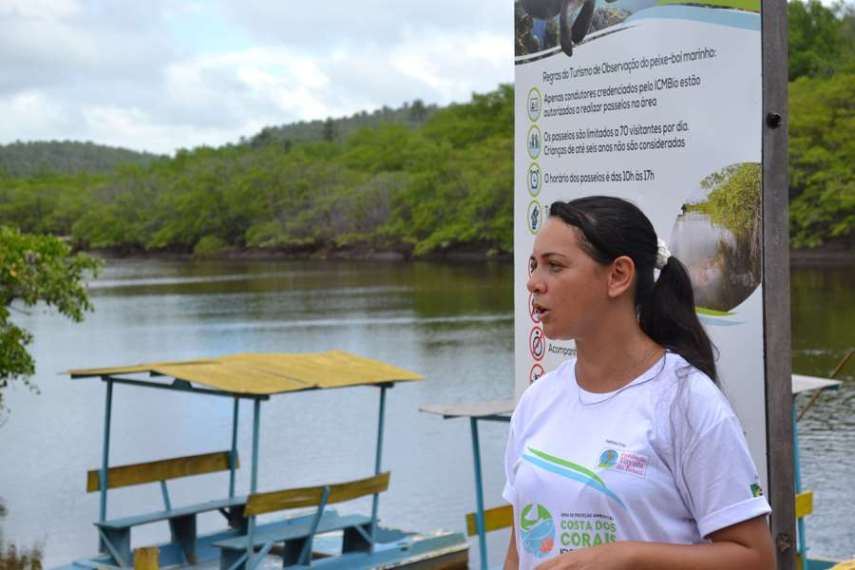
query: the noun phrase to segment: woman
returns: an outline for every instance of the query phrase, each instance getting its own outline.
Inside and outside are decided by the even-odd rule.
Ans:
[[[506,559],[506,568],[631,569],[772,569],[775,558],[765,517],[769,511],[738,420],[715,383],[716,373],[712,346],[695,314],[691,285],[684,266],[659,244],[651,221],[633,204],[616,198],[588,197],[551,205],[550,216],[534,242],[528,285],[547,338],[575,340],[577,355],[538,380],[523,395],[512,418],[506,458],[506,485],[502,496],[514,505],[514,527]]]

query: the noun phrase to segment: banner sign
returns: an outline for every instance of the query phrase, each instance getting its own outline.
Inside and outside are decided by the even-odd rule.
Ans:
[[[532,244],[547,216],[550,203],[588,195],[611,195],[630,200],[648,214],[659,236],[689,269],[701,320],[719,352],[718,366],[722,387],[745,427],[751,452],[763,479],[767,475],[762,260],[762,186],[763,98],[760,0],[518,0],[515,4],[516,99],[515,180],[515,372],[517,396],[538,377],[575,353],[573,344],[545,339],[526,288]]]

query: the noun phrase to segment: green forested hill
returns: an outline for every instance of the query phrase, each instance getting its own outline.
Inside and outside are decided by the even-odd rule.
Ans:
[[[304,121],[276,127],[267,127],[244,143],[257,146],[276,141],[286,146],[298,143],[343,140],[359,129],[377,127],[383,124],[393,123],[411,127],[420,126],[436,112],[437,106],[432,104],[427,105],[418,98],[411,103],[407,103],[395,110],[385,106],[370,113],[363,111],[356,113],[349,117],[322,120]]]
[[[490,94],[473,96],[472,102],[436,110],[421,126],[390,122],[327,140],[287,145],[274,135],[247,144],[179,151],[173,159],[154,162],[145,166],[125,166],[113,175],[44,176],[0,180],[0,223],[16,225],[23,230],[68,235],[81,247],[133,250],[166,250],[212,252],[228,247],[302,251],[330,248],[372,248],[420,254],[451,248],[470,247],[482,250],[510,251],[512,245],[513,165],[513,87],[504,85]]]
[[[118,166],[124,164],[147,164],[160,157],[154,154],[137,152],[125,149],[99,145],[89,142],[57,141],[47,142],[17,142],[0,146],[0,176],[17,177],[26,177],[42,175],[49,173],[75,174],[84,172],[93,173],[107,173],[112,171]]]
[[[173,251],[213,253],[231,248],[256,248],[274,251],[307,252],[340,248],[390,250],[419,255],[459,250],[510,252],[513,240],[513,86],[505,85],[490,93],[474,96],[470,102],[439,109],[418,104],[341,119],[268,128],[238,145],[179,151],[174,158],[125,165],[110,173],[44,174],[0,177],[0,222],[29,231],[70,236],[79,247],[142,251]],[[855,41],[855,10],[845,4],[829,10],[816,0],[789,2],[791,70],[790,97],[790,189],[792,244],[800,248],[832,243],[855,244]]]

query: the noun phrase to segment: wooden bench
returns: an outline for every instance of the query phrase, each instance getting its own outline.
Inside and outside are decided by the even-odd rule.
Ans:
[[[484,533],[512,526],[513,522],[513,509],[511,505],[504,505],[502,506],[484,510]],[[467,536],[474,536],[478,535],[476,512],[466,514]]]
[[[248,497],[245,512],[246,517],[304,507],[318,507],[314,514],[290,519],[255,530],[253,521],[249,524],[250,531],[245,535],[216,542],[212,545],[221,549],[220,570],[236,570],[241,567],[252,570],[262,561],[276,543],[283,543],[283,566],[299,565],[306,566],[310,565],[313,537],[318,534],[334,531],[343,531],[342,553],[371,551],[373,546],[372,525],[376,523],[369,517],[358,515],[340,516],[337,512],[324,511],[327,505],[351,500],[368,495],[376,495],[388,489],[390,474],[385,472],[373,477],[342,483],[253,494]]]
[[[247,497],[235,497],[176,508],[172,507],[167,485],[167,480],[227,470],[231,469],[231,452],[225,451],[160,460],[151,462],[111,467],[107,474],[107,489],[157,482],[161,484],[165,509],[145,514],[99,521],[95,523],[104,547],[118,566],[126,567],[134,565],[131,549],[131,529],[136,526],[165,520],[169,522],[173,542],[180,546],[188,563],[196,563],[196,515],[203,512],[218,511],[225,516],[230,527],[245,533],[246,523],[243,513]],[[102,491],[101,471],[97,469],[87,472],[87,492]],[[239,468],[239,459],[235,455],[235,468]]]

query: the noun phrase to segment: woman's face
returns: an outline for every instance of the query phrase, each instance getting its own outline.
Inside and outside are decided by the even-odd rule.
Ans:
[[[550,339],[563,340],[582,338],[603,312],[609,299],[608,292],[609,266],[602,265],[593,260],[579,245],[580,230],[568,225],[558,218],[550,217],[536,237],[530,260],[530,276],[526,286],[534,296],[534,306],[540,317],[545,335]]]

